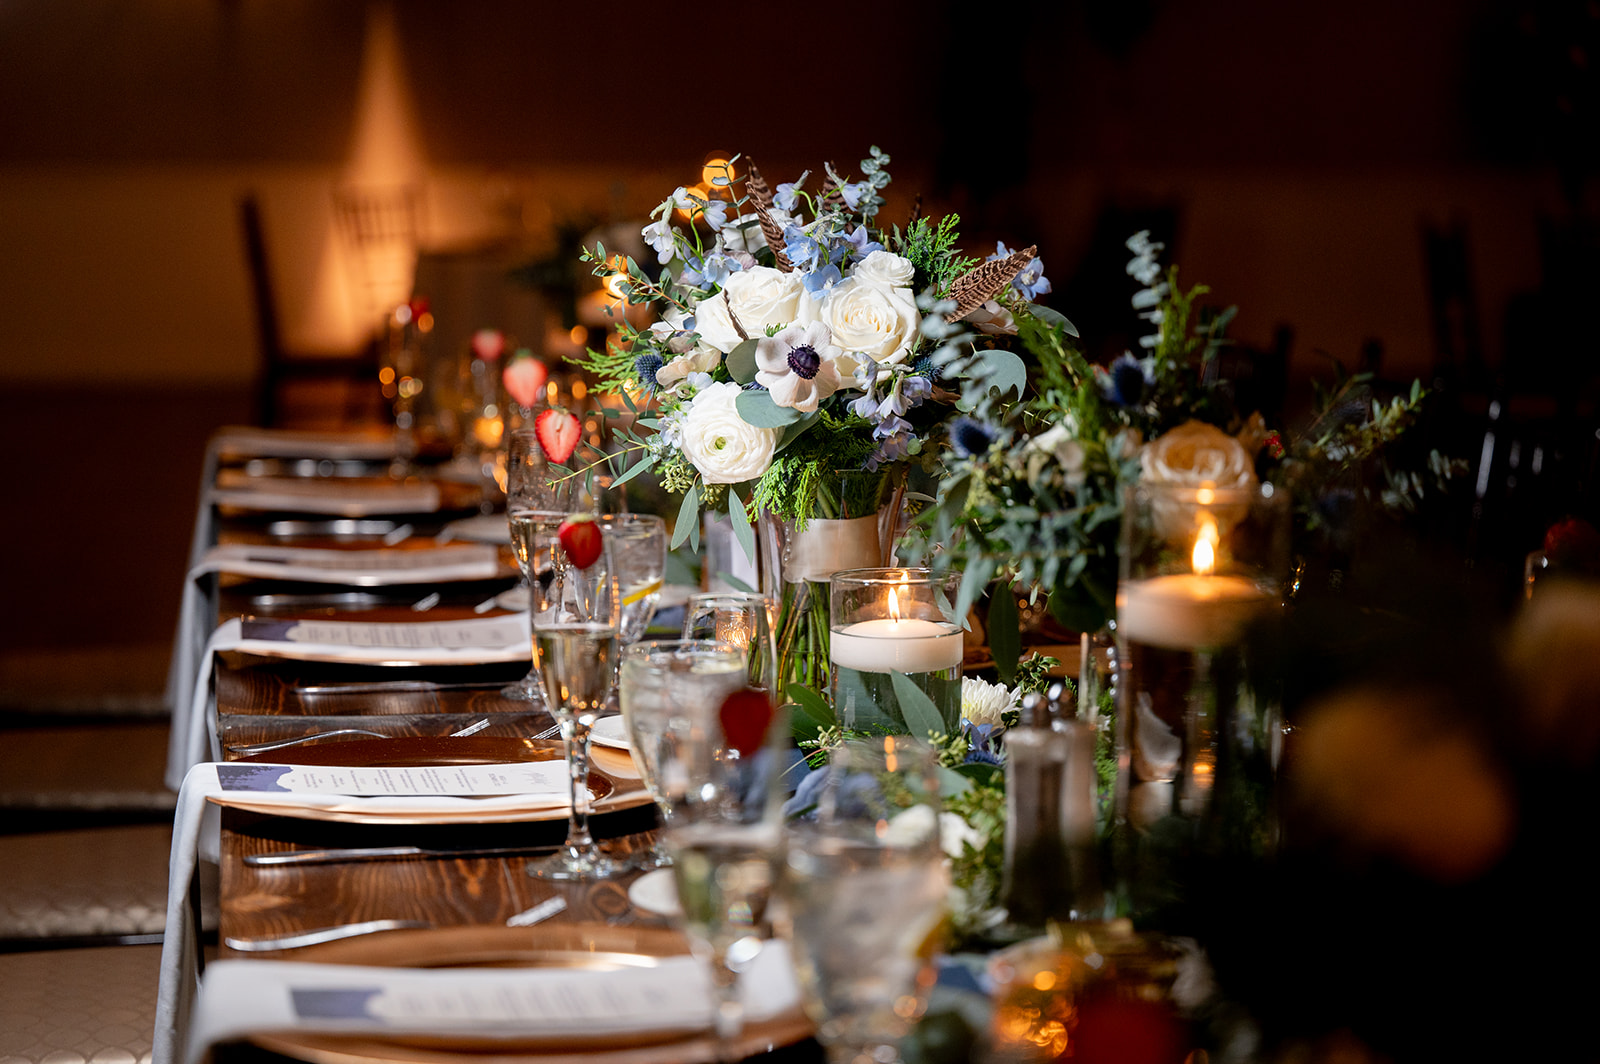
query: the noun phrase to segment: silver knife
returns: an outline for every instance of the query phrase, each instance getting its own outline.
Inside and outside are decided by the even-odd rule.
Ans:
[[[228,948],[242,952],[258,952],[299,948],[362,935],[391,930],[427,928],[433,926],[426,922],[410,920],[383,919],[323,928],[282,936],[258,938],[225,938],[224,943]]]
[[[415,857],[470,857],[553,852],[558,846],[525,846],[462,848],[432,848],[404,845],[403,846],[335,848],[246,855],[243,859],[244,865],[255,867],[274,867],[380,859]]]

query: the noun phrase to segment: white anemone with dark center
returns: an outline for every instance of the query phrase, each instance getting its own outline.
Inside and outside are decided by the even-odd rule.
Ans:
[[[821,401],[841,388],[842,376],[837,361],[845,352],[833,343],[829,327],[818,321],[807,325],[793,324],[773,335],[758,340],[755,355],[757,365],[756,382],[767,388],[775,404],[808,413],[815,411]]]

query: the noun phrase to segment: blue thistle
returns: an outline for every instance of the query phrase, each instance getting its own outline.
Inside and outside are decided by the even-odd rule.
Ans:
[[[975,419],[963,416],[956,419],[950,424],[949,435],[951,445],[958,457],[968,458],[985,454],[997,436],[992,428]]]
[[[982,764],[996,766],[1000,766],[1004,763],[999,755],[985,748],[974,748],[969,750],[962,764]]]
[[[638,380],[653,393],[659,389],[657,374],[665,364],[660,355],[652,352],[639,355],[635,362],[635,370]]]
[[[1125,351],[1108,369],[1103,388],[1106,398],[1120,406],[1127,407],[1136,406],[1144,400],[1147,390],[1155,383],[1145,364]]]

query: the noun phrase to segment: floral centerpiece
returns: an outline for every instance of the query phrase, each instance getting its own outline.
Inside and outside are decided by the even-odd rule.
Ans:
[[[657,260],[649,267],[596,246],[583,256],[631,304],[651,304],[659,319],[644,329],[620,321],[617,340],[583,363],[639,416],[618,435],[618,482],[652,471],[682,501],[672,543],[698,545],[700,509],[724,509],[745,552],[755,559],[759,528],[767,594],[782,598],[777,625],[782,682],[827,690],[827,603],[813,584],[839,569],[887,564],[907,467],[936,461],[955,402],[964,391],[1021,391],[1024,364],[1010,351],[974,349],[979,331],[1007,332],[1034,315],[1065,321],[1030,302],[1051,289],[1033,247],[1012,252],[1002,246],[982,262],[956,248],[956,218],[909,217],[904,226],[881,222],[890,158],[874,146],[854,181],[827,167],[772,188],[747,158],[717,164],[709,187],[677,190],[657,207],[643,233]]]

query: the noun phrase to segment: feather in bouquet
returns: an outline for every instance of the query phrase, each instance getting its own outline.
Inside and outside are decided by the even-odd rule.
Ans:
[[[1033,248],[998,251],[981,263],[956,248],[955,216],[884,227],[879,218],[890,158],[875,147],[852,181],[830,166],[771,188],[752,162],[735,156],[705,189],[678,189],[657,207],[643,233],[657,260],[648,267],[595,246],[583,258],[632,304],[652,304],[658,320],[644,329],[619,321],[617,339],[583,364],[639,416],[618,437],[619,482],[653,471],[668,490],[684,495],[672,543],[698,545],[700,507],[725,508],[746,554],[757,555],[751,517],[764,516],[802,535],[813,522],[875,519],[910,463],[934,463],[955,399],[973,393],[1021,392],[1026,371],[1017,355],[999,349],[975,350],[978,333],[1011,333],[1033,314],[1060,319],[1030,302],[1051,289]],[[804,573],[786,573],[779,625],[780,658],[793,660],[797,641],[826,650],[825,603],[789,601],[790,584],[821,578],[832,568],[885,564],[892,518],[878,526],[879,557],[859,561],[834,552]],[[782,678],[826,690],[826,655],[809,654],[803,667]]]

